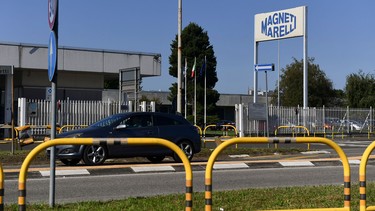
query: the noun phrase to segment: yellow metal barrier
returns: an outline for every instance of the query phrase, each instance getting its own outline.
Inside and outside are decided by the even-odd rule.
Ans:
[[[102,144],[113,145],[161,145],[167,147],[175,152],[181,159],[183,163],[185,169],[186,175],[186,180],[185,211],[192,211],[192,197],[193,189],[192,185],[193,183],[192,179],[193,175],[190,163],[188,159],[184,153],[178,146],[171,142],[163,139],[157,138],[127,138],[119,139],[113,138],[109,139],[101,138],[63,138],[61,139],[56,139],[42,143],[33,149],[27,156],[22,164],[19,175],[19,182],[18,187],[19,193],[18,200],[19,210],[26,210],[26,184],[27,172],[31,162],[36,155],[47,148],[52,146],[61,145],[98,145]]]
[[[368,160],[372,152],[375,147],[375,141],[374,141],[367,147],[362,156],[359,170],[359,174],[360,192],[360,211],[366,211],[375,210],[375,206],[372,206],[366,207],[366,168]]]
[[[202,131],[201,127],[197,126],[199,125],[195,125],[194,124],[195,128],[196,126],[199,132],[200,136],[202,136]]]
[[[262,143],[269,143],[274,144],[279,143],[283,143],[287,144],[292,143],[322,143],[327,145],[334,149],[338,154],[341,159],[343,164],[344,176],[344,208],[327,208],[307,209],[303,209],[304,211],[313,210],[315,211],[320,210],[350,211],[350,170],[349,163],[347,157],[343,151],[336,143],[331,140],[324,138],[300,137],[292,137],[284,138],[274,137],[270,138],[264,137],[242,137],[240,138],[235,138],[228,140],[217,147],[212,153],[208,160],[206,169],[205,174],[205,211],[212,211],[212,171],[214,163],[218,155],[227,147],[234,144]],[[298,208],[294,210],[299,210]]]
[[[0,164],[0,210],[3,211],[4,209],[4,199],[3,201],[4,193],[4,174],[3,169],[1,163]]]
[[[282,128],[292,128],[293,132],[292,133],[292,137],[294,137],[294,129],[297,128],[301,128],[305,130],[303,131],[306,131],[308,136],[310,136],[310,133],[308,129],[304,126],[279,126],[275,131],[275,136],[277,136],[277,131]],[[310,150],[310,143],[307,144],[308,146],[307,150]],[[279,147],[277,146],[279,145],[275,144],[275,148]],[[305,133],[304,134],[305,136]]]
[[[64,130],[68,129],[66,128],[75,129],[84,128],[88,126],[89,125],[66,125],[62,126],[62,127],[58,129],[58,133],[60,134],[60,133],[64,132]]]
[[[203,136],[205,136],[207,129],[211,127],[216,127],[216,125],[208,125],[204,128],[203,132]]]
[[[218,125],[208,125],[204,128],[203,133],[204,140],[203,138],[204,146],[204,147],[206,146],[205,143],[208,142],[215,142],[215,140],[207,140],[205,139],[206,135],[206,130],[211,127],[215,127]],[[236,137],[238,133],[236,127],[235,127],[232,125],[221,125],[224,127],[229,128],[233,128],[235,133],[235,136],[232,136],[232,137]],[[231,136],[226,136],[227,137],[231,138]]]
[[[210,140],[206,140],[206,130],[211,127],[216,127],[216,125],[208,125],[204,128],[203,133],[203,147],[206,147],[206,142],[213,142],[216,140],[208,141]]]
[[[51,126],[49,125],[42,125],[38,126],[34,125],[26,125],[22,126],[19,126],[14,128],[14,134],[15,132],[14,141],[16,141],[18,143],[17,147],[21,147],[26,145],[31,144],[38,142],[44,142],[42,141],[36,141],[34,136],[38,136],[36,135],[32,135],[25,137],[21,137],[22,135],[20,134],[24,133],[28,133],[26,131],[33,129],[47,129],[47,130],[51,129]],[[7,141],[11,142],[12,140],[12,138],[8,138],[4,140]],[[59,129],[60,128],[56,128],[57,132]]]
[[[277,132],[279,129],[286,128],[292,128],[292,137],[294,137],[294,134],[295,128],[301,128],[305,130],[303,131],[306,131],[308,136],[310,136],[310,133],[308,129],[304,126],[279,126],[275,131],[275,136],[277,136]]]
[[[5,144],[12,143],[12,138],[5,138],[2,140],[0,140],[0,144]],[[2,129],[6,130],[6,129],[10,130],[12,129],[12,125],[8,125],[0,124],[0,129]],[[17,131],[14,127],[14,132],[15,130],[17,134]]]

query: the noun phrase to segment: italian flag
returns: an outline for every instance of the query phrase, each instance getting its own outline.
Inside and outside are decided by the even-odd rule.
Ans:
[[[196,62],[196,58],[195,56],[194,64],[192,70],[191,75],[192,79],[195,75]]]

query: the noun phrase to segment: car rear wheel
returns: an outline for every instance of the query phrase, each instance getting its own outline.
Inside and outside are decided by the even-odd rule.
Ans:
[[[77,165],[80,161],[80,159],[60,159],[60,161],[64,164],[69,166],[73,166]]]
[[[193,158],[194,154],[193,147],[191,143],[192,142],[186,141],[182,141],[177,144],[182,150],[185,154],[187,156],[188,160],[191,160]],[[181,158],[175,153],[174,152],[173,159],[177,162],[182,162]]]
[[[166,157],[162,155],[160,156],[148,156],[147,159],[153,163],[159,163]]]
[[[99,165],[103,164],[107,157],[107,153],[106,149],[102,146],[98,145],[93,145],[85,147],[83,155],[83,160],[86,165]]]

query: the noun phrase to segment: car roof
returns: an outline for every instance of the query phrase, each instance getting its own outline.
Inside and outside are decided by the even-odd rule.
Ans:
[[[155,115],[155,114],[157,115],[172,116],[176,116],[183,117],[180,115],[168,113],[156,112],[124,112],[126,113],[122,113],[114,114],[115,115],[122,115],[120,116],[127,115],[138,115],[142,114]]]
[[[114,116],[120,116],[124,117],[138,115],[154,115],[163,116],[176,119],[180,119],[182,121],[187,121],[183,116],[175,114],[168,113],[156,112],[125,112],[127,113],[122,113],[111,115]]]

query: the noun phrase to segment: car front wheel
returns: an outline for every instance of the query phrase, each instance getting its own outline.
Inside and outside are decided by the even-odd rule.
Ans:
[[[177,144],[180,148],[185,154],[187,156],[188,160],[192,160],[193,156],[194,156],[193,147],[191,143],[192,142],[186,141],[182,141]],[[173,159],[177,162],[182,162],[181,158],[175,153],[174,152]]]
[[[106,149],[102,146],[98,145],[93,145],[85,147],[83,155],[83,160],[86,165],[99,165],[103,164],[107,157],[107,153]]]

